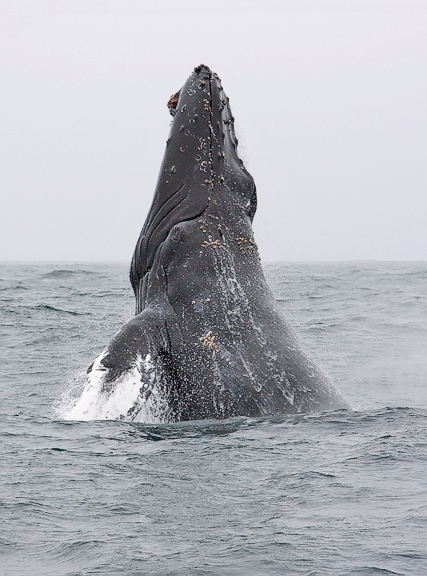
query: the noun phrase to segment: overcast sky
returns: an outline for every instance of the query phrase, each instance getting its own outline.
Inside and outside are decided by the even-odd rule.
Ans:
[[[427,260],[427,0],[246,0],[178,0],[0,0],[0,260],[98,260],[129,261],[152,199],[171,119],[166,106],[169,96],[179,89],[195,66],[203,62],[220,75],[234,114],[243,158],[256,181],[259,207],[253,225],[263,260]]]

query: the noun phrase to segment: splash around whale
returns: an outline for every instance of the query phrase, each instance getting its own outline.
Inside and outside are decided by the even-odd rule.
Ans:
[[[219,77],[202,64],[194,70],[181,90],[170,98],[168,105],[173,121],[152,205],[136,246],[131,266],[130,277],[136,299],[136,316],[126,324],[89,368],[83,393],[64,417],[71,420],[114,419],[144,422],[167,422],[247,416],[251,417],[350,408],[337,390],[303,350],[294,332],[282,317],[265,279],[252,230],[252,223],[257,203],[255,184],[238,155],[233,116]]]

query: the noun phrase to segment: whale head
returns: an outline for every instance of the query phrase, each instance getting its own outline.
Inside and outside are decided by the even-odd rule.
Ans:
[[[174,226],[179,223],[200,217],[211,204],[215,202],[215,211],[221,210],[233,213],[235,217],[247,219],[251,222],[256,210],[256,191],[254,181],[237,154],[238,141],[235,134],[233,117],[227,97],[222,88],[220,78],[205,65],[197,66],[181,89],[169,99],[168,107],[173,117],[172,125],[151,208],[136,246],[131,265],[130,278],[137,300],[140,281],[150,270],[157,252]]]

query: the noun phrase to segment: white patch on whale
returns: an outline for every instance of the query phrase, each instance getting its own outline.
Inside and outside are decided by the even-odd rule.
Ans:
[[[107,352],[106,348],[94,362],[92,369],[87,375],[84,389],[80,397],[73,401],[72,406],[68,405],[57,410],[57,416],[63,420],[89,421],[96,420],[115,420],[130,421],[142,423],[163,423],[168,421],[168,402],[161,385],[161,376],[158,372],[158,368],[149,353],[144,358],[138,356],[134,365],[131,369],[125,372],[116,380],[105,386],[105,381],[108,371],[101,363]]]

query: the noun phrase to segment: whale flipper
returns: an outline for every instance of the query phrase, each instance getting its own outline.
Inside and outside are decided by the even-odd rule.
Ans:
[[[173,368],[170,361],[170,336],[165,319],[158,310],[147,308],[127,323],[88,369],[86,386],[79,400],[67,415],[67,419],[89,420],[106,418],[133,421],[146,409],[145,421],[160,411],[162,420],[174,420],[174,407]]]

